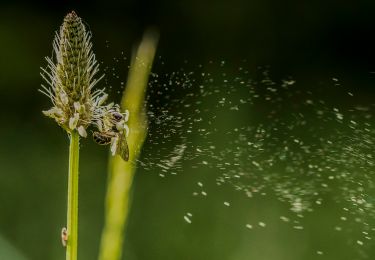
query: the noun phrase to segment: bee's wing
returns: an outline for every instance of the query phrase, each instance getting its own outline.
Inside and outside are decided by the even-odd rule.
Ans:
[[[121,157],[124,161],[128,161],[129,159],[129,150],[126,138],[126,136],[124,133],[120,133],[117,142],[116,150],[116,154],[120,155]]]

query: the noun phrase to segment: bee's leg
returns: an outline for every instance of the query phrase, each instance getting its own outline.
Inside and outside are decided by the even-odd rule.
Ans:
[[[123,112],[125,118],[124,119],[125,122],[127,122],[129,118],[129,110],[125,110],[124,114]]]
[[[126,121],[122,120],[121,121],[116,123],[115,127],[116,131],[122,131],[124,128],[125,122]]]
[[[118,136],[116,136],[112,138],[111,147],[111,151],[113,157],[116,153],[117,151],[118,140]]]
[[[123,125],[125,132],[127,138],[129,136],[129,132],[130,132],[129,128],[127,124],[124,124],[124,127]]]

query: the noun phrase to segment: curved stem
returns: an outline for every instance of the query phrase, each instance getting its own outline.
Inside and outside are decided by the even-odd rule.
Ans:
[[[68,238],[66,250],[66,260],[77,260],[78,234],[78,193],[79,171],[79,135],[77,131],[73,131],[70,135],[69,163],[68,191],[67,217],[67,226]]]

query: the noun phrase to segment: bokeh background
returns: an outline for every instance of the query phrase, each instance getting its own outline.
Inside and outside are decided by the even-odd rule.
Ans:
[[[219,78],[225,70],[231,76],[241,66],[250,71],[250,77],[255,75],[260,66],[268,66],[273,81],[292,76],[303,90],[310,90],[334,77],[345,83],[345,89],[357,93],[351,101],[340,101],[343,106],[347,103],[370,105],[374,98],[375,68],[375,1],[267,1],[228,0],[206,1],[191,0],[171,1],[108,1],[1,1],[0,6],[0,190],[0,260],[42,259],[64,259],[65,253],[60,241],[60,230],[65,224],[68,151],[67,135],[40,112],[49,107],[49,100],[37,91],[41,83],[40,67],[47,65],[43,57],[52,55],[52,39],[66,13],[74,9],[87,23],[93,34],[94,50],[108,76],[101,84],[115,94],[122,90],[122,82],[126,81],[127,68],[134,46],[140,40],[144,30],[152,26],[160,31],[160,39],[154,69],[156,73],[171,72],[183,67],[187,71],[203,71],[199,65],[226,63],[216,72]],[[305,231],[299,232],[278,222],[278,217],[289,212],[288,205],[281,203],[271,196],[250,200],[230,185],[216,187],[214,170],[192,169],[183,163],[181,173],[173,177],[161,178],[159,169],[145,171],[141,168],[135,177],[132,206],[124,249],[124,259],[195,259],[275,260],[284,259],[373,259],[375,252],[370,246],[360,250],[347,246],[347,241],[351,241],[350,233],[336,237],[328,230],[336,220],[335,208],[327,206],[305,218]],[[81,151],[79,251],[80,259],[96,259],[103,225],[108,151],[88,140],[83,142]],[[210,194],[204,199],[198,199],[192,195],[202,178]],[[244,227],[250,217],[267,223],[267,227],[250,231]],[[330,89],[323,93],[327,101],[336,102],[339,95]],[[245,111],[239,117],[230,119],[232,123],[243,122],[251,111]],[[193,212],[193,221],[190,225],[182,218],[188,212]],[[157,150],[150,147],[147,156],[158,158]],[[230,210],[223,205],[223,201],[231,201]],[[216,78],[215,67],[211,69],[212,77]],[[330,253],[320,254],[319,250]]]

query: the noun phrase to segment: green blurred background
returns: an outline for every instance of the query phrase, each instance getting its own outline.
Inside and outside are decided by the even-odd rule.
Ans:
[[[314,89],[317,83],[336,77],[345,82],[347,89],[355,91],[354,104],[372,104],[375,92],[373,88],[375,80],[371,73],[375,68],[375,1],[259,1],[233,0],[203,1],[193,0],[171,1],[107,1],[1,1],[0,6],[0,123],[0,260],[35,259],[64,259],[65,253],[60,241],[60,230],[65,224],[68,153],[68,140],[66,134],[52,121],[42,115],[41,110],[49,107],[49,100],[37,91],[41,83],[40,67],[47,65],[43,57],[52,55],[52,39],[66,13],[74,9],[88,24],[93,34],[94,48],[98,60],[103,62],[101,69],[107,68],[107,79],[100,84],[111,89],[112,95],[122,90],[120,82],[126,81],[127,66],[134,46],[140,39],[145,29],[151,26],[157,27],[161,34],[154,71],[159,73],[177,70],[183,66],[187,70],[196,71],[199,64],[219,63],[223,60],[227,61],[225,68],[218,71],[217,76],[225,70],[229,76],[241,66],[254,74],[258,66],[269,65],[273,81],[291,76],[306,90]],[[284,260],[311,259],[373,259],[375,252],[371,247],[358,250],[346,246],[348,241],[355,239],[346,234],[335,236],[329,230],[336,220],[335,205],[327,203],[319,212],[313,212],[305,218],[305,230],[297,232],[289,226],[279,223],[279,215],[288,215],[289,207],[270,196],[250,200],[230,186],[216,187],[215,182],[215,170],[193,169],[182,163],[182,173],[168,178],[159,178],[160,169],[144,171],[140,169],[135,178],[132,207],[124,251],[124,259],[185,259]],[[108,152],[88,140],[82,142],[80,172],[80,202],[79,251],[80,259],[96,259],[103,221]],[[191,194],[202,179],[209,194],[206,199],[198,199]],[[245,226],[249,219],[255,223],[262,221],[268,224],[266,228],[255,228],[250,232]],[[235,124],[243,122],[251,111],[244,111],[241,117],[229,119]],[[183,218],[186,212],[193,212],[193,223],[189,225]],[[327,90],[325,99],[335,102],[337,97],[331,90]],[[222,205],[224,201],[232,201],[230,209]],[[128,57],[120,63],[114,61],[116,57]],[[159,157],[150,150],[147,156]],[[316,252],[320,250],[328,253],[321,255]],[[112,68],[116,69],[115,76],[111,75]]]

